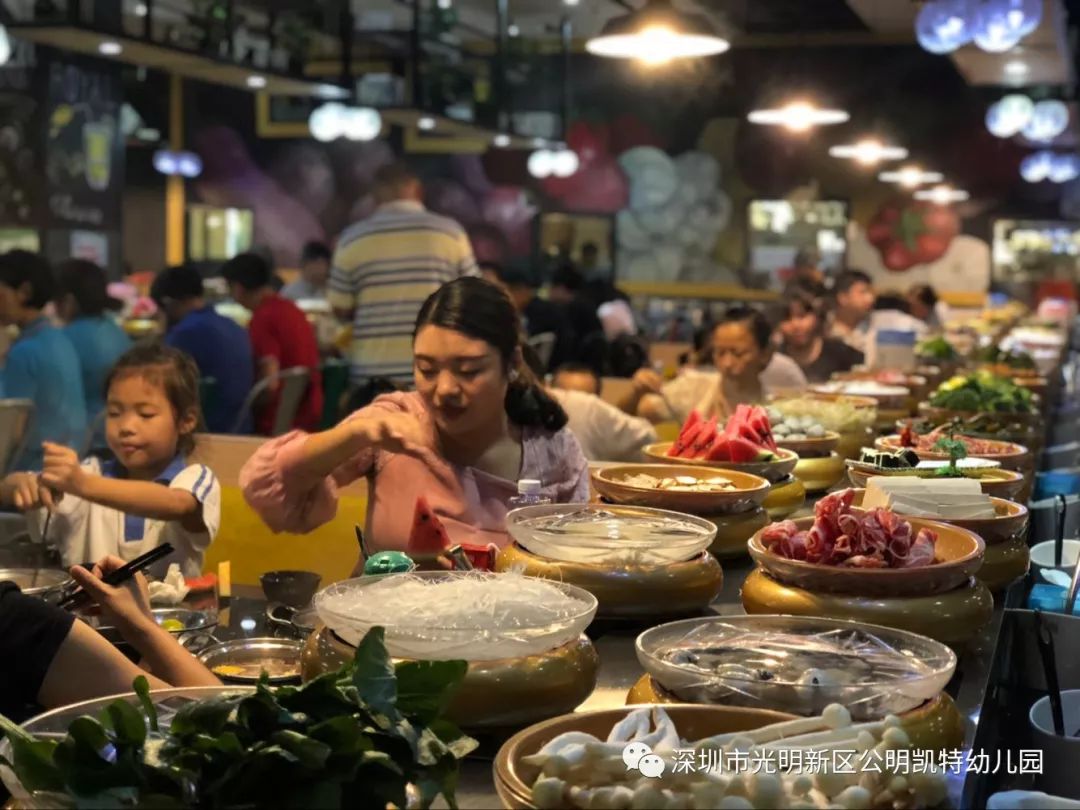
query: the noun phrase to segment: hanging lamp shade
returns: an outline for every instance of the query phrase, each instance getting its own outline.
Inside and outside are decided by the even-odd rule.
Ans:
[[[612,58],[635,59],[650,64],[660,64],[677,59],[705,57],[722,53],[729,49],[730,44],[704,15],[682,12],[675,8],[670,0],[647,0],[642,7],[630,13],[613,18],[607,22],[599,35],[588,40],[585,47],[591,54]]]

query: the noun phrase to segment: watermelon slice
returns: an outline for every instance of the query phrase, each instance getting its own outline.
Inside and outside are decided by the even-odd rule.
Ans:
[[[775,454],[762,448],[755,442],[742,436],[725,433],[719,435],[706,456],[707,460],[712,461],[740,463],[770,461],[775,459]]]
[[[706,423],[702,421],[698,421],[676,441],[668,451],[668,455],[674,457],[686,457],[692,454],[694,445],[698,437],[704,428]]]
[[[703,421],[701,414],[695,409],[691,411],[691,412],[680,431],[680,437],[690,430],[693,427]]]
[[[678,437],[669,450],[667,455],[671,457],[680,457],[686,453],[691,444],[686,440],[695,434],[694,431],[703,421],[698,410],[693,410],[681,428]]]
[[[410,555],[419,554],[437,554],[450,547],[452,544],[444,526],[423,496],[419,496],[416,501],[414,511],[414,518],[407,545],[407,550]]]
[[[718,428],[717,419],[715,416],[704,422],[693,444],[689,449],[688,455],[696,458],[700,458],[707,454],[717,436]]]

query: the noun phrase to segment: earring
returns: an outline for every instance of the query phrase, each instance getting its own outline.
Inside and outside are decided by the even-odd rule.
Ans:
[[[512,369],[509,373],[509,378],[510,382],[517,382],[520,377],[519,373],[516,369]]]

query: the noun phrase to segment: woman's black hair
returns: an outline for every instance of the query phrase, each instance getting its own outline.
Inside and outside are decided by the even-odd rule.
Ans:
[[[200,402],[200,375],[194,360],[186,353],[160,343],[142,343],[131,348],[120,357],[110,371],[105,381],[104,390],[106,398],[113,381],[128,376],[140,376],[162,387],[178,421],[193,410],[196,416],[196,431],[203,430],[203,420]],[[179,435],[177,452],[187,456],[195,449],[194,433]]]
[[[72,296],[78,309],[78,314],[83,317],[99,317],[107,310],[116,309],[119,302],[109,297],[107,290],[107,280],[105,272],[99,265],[87,260],[74,258],[61,263],[58,269],[58,288],[56,296],[57,300],[68,294]]]
[[[737,305],[727,309],[714,326],[713,331],[720,326],[732,323],[743,323],[747,325],[756,343],[761,350],[767,350],[771,347],[772,327],[765,315],[760,310],[744,305]]]
[[[792,317],[793,310],[796,305],[806,312],[815,315],[818,321],[818,333],[824,333],[827,320],[827,308],[823,299],[812,294],[808,289],[794,288],[786,294],[785,299],[780,306],[779,313],[779,321],[786,321]]]
[[[567,424],[568,417],[559,404],[544,391],[533,372],[521,358],[520,326],[517,313],[510,300],[500,288],[480,278],[464,277],[444,284],[423,303],[416,321],[413,339],[424,326],[432,325],[462,333],[470,338],[486,342],[498,351],[510,380],[505,400],[505,410],[510,419],[519,426],[540,428],[557,432]]]
[[[19,249],[15,249],[0,255],[0,283],[18,291],[24,285],[28,285],[30,292],[24,306],[30,309],[42,309],[52,300],[55,287],[55,280],[51,264],[40,254]]]

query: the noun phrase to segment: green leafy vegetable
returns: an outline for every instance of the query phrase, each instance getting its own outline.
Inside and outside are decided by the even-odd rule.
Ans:
[[[983,371],[967,376],[955,377],[943,383],[930,397],[930,404],[935,407],[968,412],[1027,413],[1034,413],[1035,406],[1031,390],[1017,385],[1010,379],[997,376]]]
[[[375,628],[362,639],[350,664],[301,686],[272,688],[264,680],[251,692],[220,695],[186,704],[176,713],[168,730],[161,730],[145,678],[135,679],[136,703],[121,699],[108,705],[98,718],[82,716],[72,722],[63,740],[38,740],[0,715],[0,732],[11,743],[12,761],[8,763],[27,790],[67,794],[81,807],[130,806],[151,807],[364,807],[405,806],[412,791],[425,808],[441,795],[453,808],[459,763],[477,744],[440,715],[468,669],[464,661],[391,663],[381,628]]]
[[[944,338],[939,336],[926,340],[919,344],[916,350],[917,356],[936,360],[946,361],[956,360],[959,356],[955,348]]]

